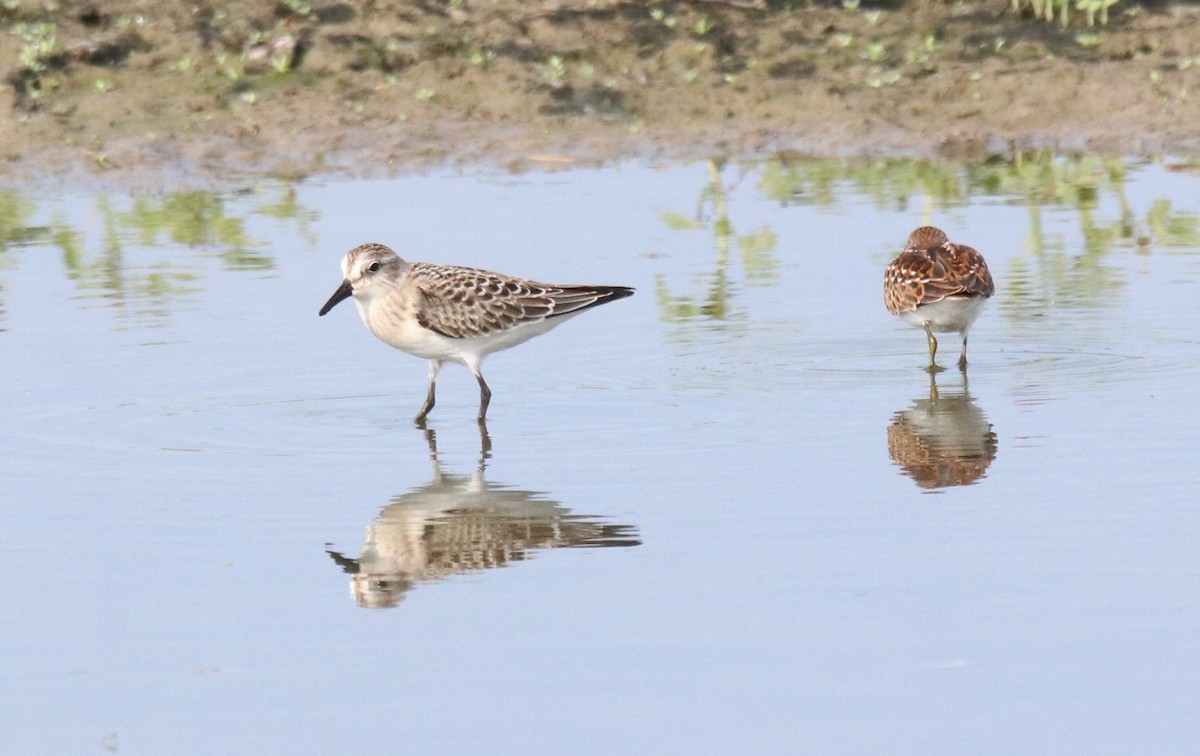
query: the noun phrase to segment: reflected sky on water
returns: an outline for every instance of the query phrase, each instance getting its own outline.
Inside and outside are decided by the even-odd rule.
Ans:
[[[229,753],[397,750],[657,752],[1176,750],[1195,741],[1199,678],[1195,437],[1200,437],[1200,169],[1183,161],[1139,162],[1026,153],[980,165],[909,161],[829,162],[784,155],[754,163],[708,160],[519,174],[440,171],[376,181],[323,181],[141,196],[0,190],[0,348],[5,362],[0,450],[5,522],[0,549],[8,648],[6,746],[17,752]],[[366,240],[385,243],[412,259],[464,264],[544,280],[637,286],[638,293],[486,362],[493,397],[485,444],[474,421],[478,388],[461,365],[443,369],[429,435],[411,425],[425,390],[426,364],[375,341],[350,308],[315,314],[340,279],[340,255]],[[998,292],[972,330],[970,372],[925,373],[925,335],[886,314],[881,273],[913,227],[931,221],[986,255]]]

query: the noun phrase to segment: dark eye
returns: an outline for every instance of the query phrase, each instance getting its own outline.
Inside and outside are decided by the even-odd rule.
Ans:
[[[380,268],[380,262],[373,262],[368,268],[369,272],[377,272]]]

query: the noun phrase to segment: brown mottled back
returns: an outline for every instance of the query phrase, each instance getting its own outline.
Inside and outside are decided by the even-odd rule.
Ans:
[[[994,283],[983,256],[976,250],[968,246],[949,242],[945,233],[936,227],[924,226],[911,232],[905,250],[885,269],[884,298],[887,309],[894,315],[953,296],[972,296],[991,297],[994,292]]]

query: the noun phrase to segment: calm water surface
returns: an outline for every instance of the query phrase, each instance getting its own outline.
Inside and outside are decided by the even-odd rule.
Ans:
[[[3,749],[15,753],[231,753],[444,752],[488,753],[1077,752],[1183,751],[1200,739],[1200,459],[1200,171],[1191,165],[1026,155],[978,166],[894,161],[860,165],[778,159],[743,165],[703,162],[511,174],[438,172],[386,180],[251,185],[236,193],[185,191],[143,195],[0,192],[0,353],[2,360],[0,587],[4,597]],[[485,365],[494,396],[486,436],[474,424],[478,390],[465,368],[447,366],[428,433],[410,423],[425,394],[426,364],[375,341],[347,305],[320,319],[315,312],[340,282],[339,258],[351,245],[383,241],[410,258],[459,263],[547,280],[635,285],[638,296],[600,308]],[[971,370],[926,374],[924,335],[885,313],[881,272],[913,226],[930,221],[986,254],[999,290],[972,332]],[[958,346],[947,337],[942,362],[952,366]]]

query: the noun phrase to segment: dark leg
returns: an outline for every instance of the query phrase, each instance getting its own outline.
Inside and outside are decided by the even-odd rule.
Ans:
[[[962,349],[958,365],[961,370],[965,371],[967,366],[967,334],[964,330],[963,337],[963,342]]]
[[[436,464],[438,461],[438,455],[436,438],[436,434],[434,430],[425,426],[424,423],[421,423],[421,429],[425,437],[429,450],[429,459]]]
[[[480,471],[482,471],[487,460],[491,458],[492,442],[486,424],[485,420],[480,420],[478,424],[481,444],[480,457],[478,466]]]
[[[443,474],[441,469],[436,440],[436,434],[434,430],[426,426],[424,420],[417,420],[417,427],[423,431],[429,450],[429,457],[431,464],[433,479],[434,484],[443,481]]]
[[[414,420],[419,425],[423,424],[428,414],[435,405],[435,393],[436,381],[438,373],[442,364],[440,360],[431,360],[429,370],[429,379],[427,396],[424,404],[421,410]]]
[[[476,364],[469,364],[468,366],[472,371],[475,376],[480,387],[480,406],[478,416],[478,420],[481,424],[485,422],[486,414],[492,394],[482,375],[480,365]]]

